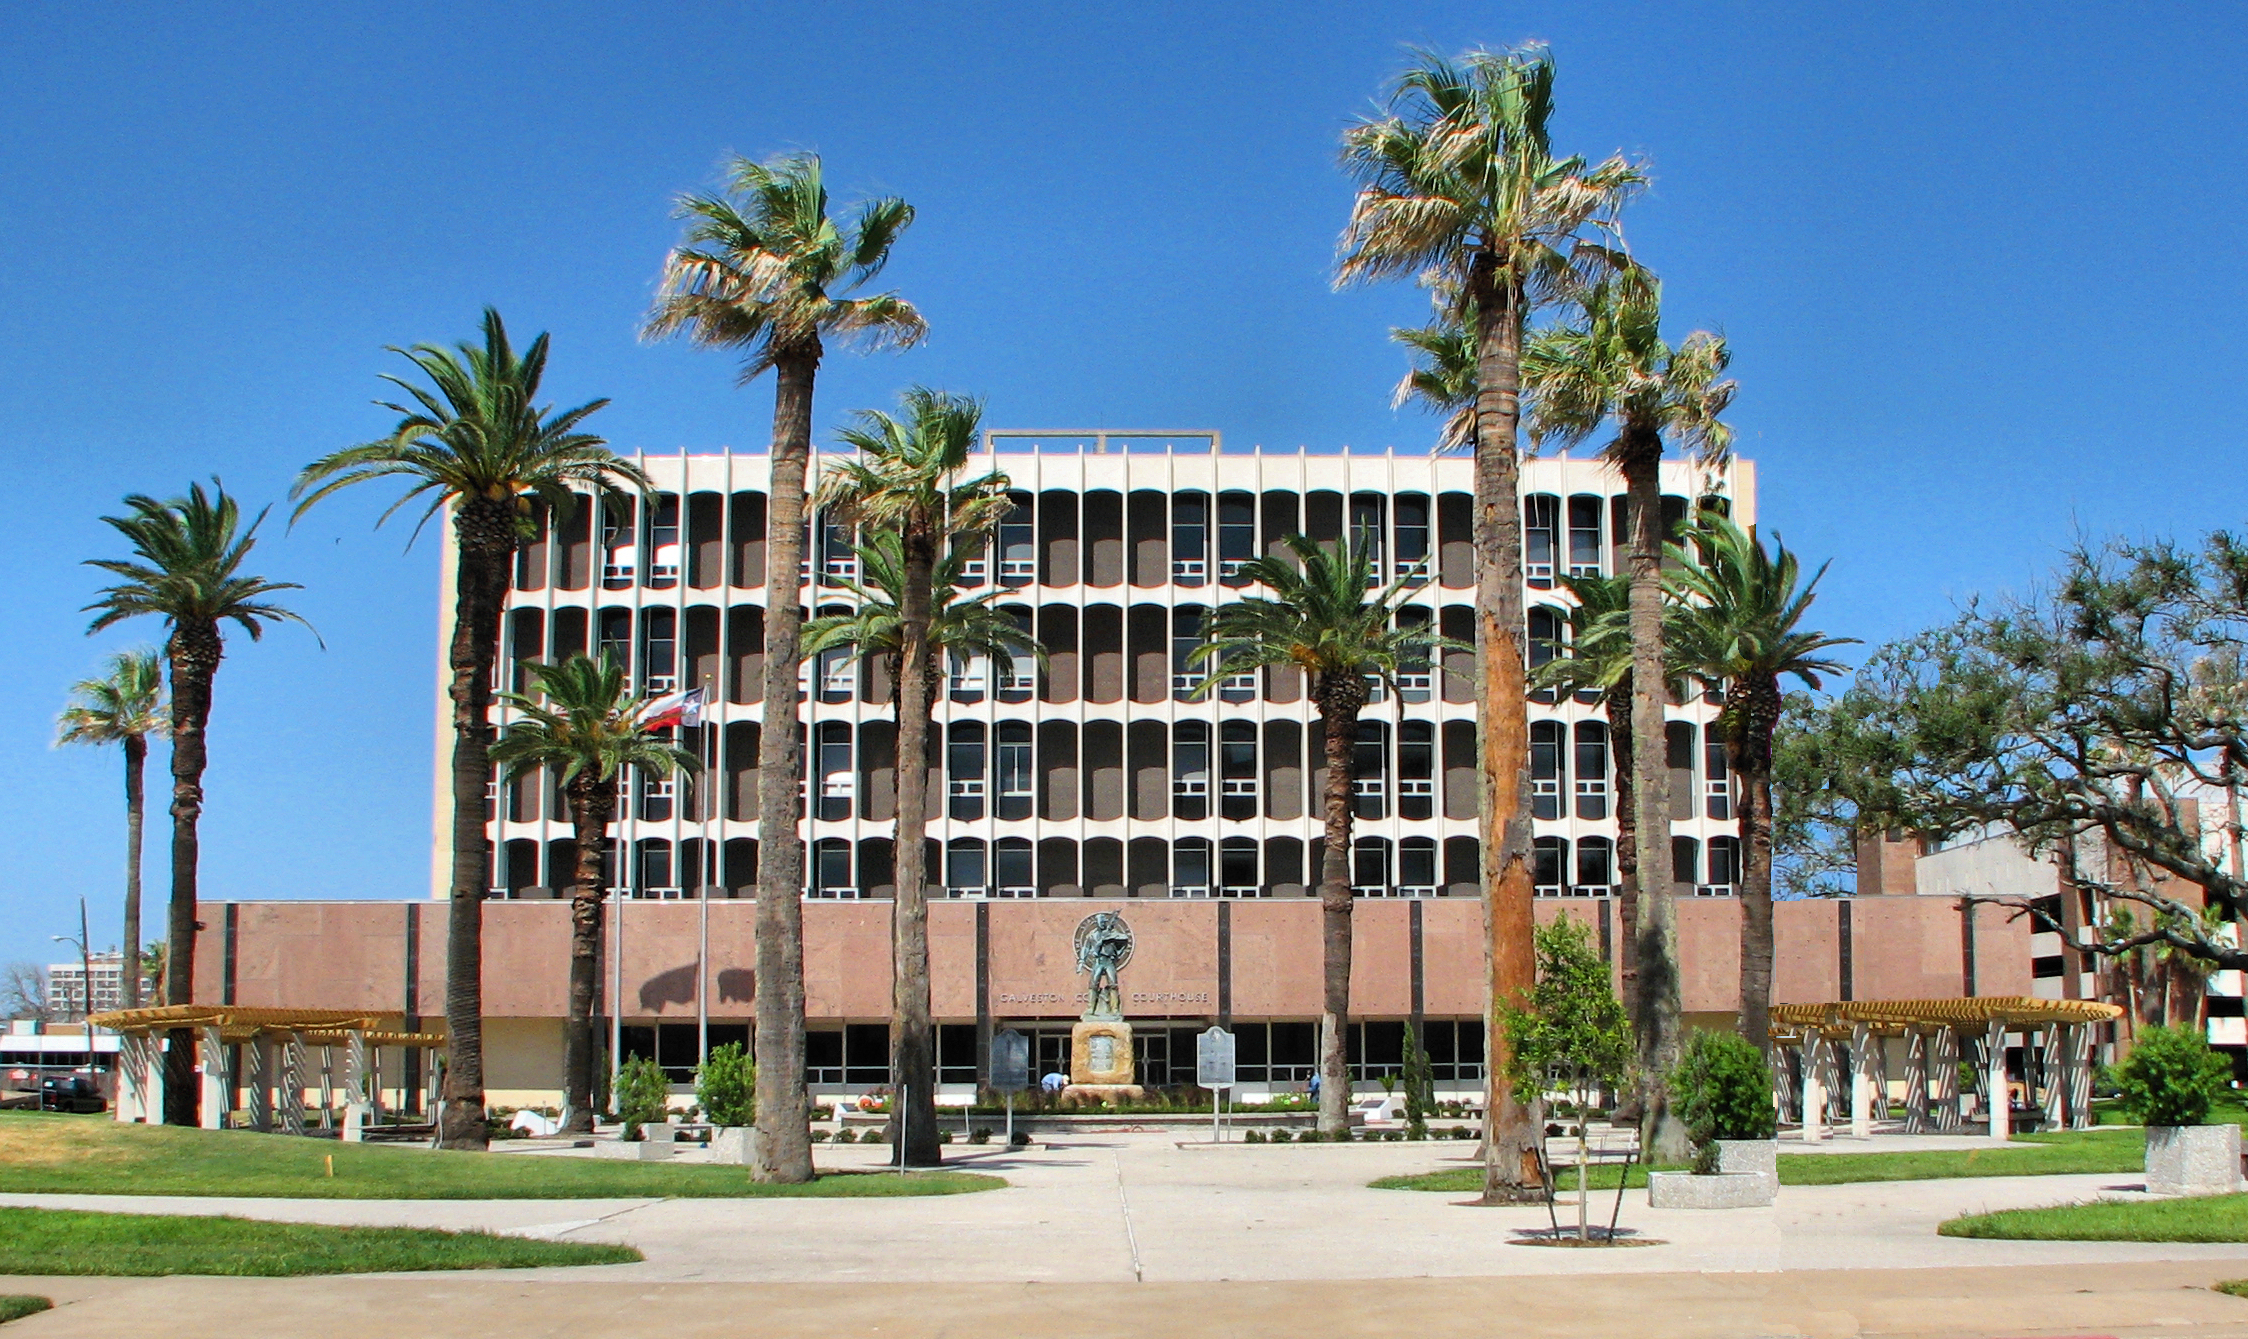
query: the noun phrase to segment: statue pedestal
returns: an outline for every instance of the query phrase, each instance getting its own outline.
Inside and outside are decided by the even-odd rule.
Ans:
[[[1122,1020],[1080,1020],[1073,1028],[1072,1038],[1071,1087],[1130,1087],[1136,1081],[1131,1026]]]

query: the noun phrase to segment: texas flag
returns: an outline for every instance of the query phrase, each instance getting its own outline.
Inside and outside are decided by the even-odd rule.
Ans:
[[[649,704],[641,723],[644,728],[653,729],[675,726],[700,726],[704,702],[704,688],[697,688],[664,696]]]

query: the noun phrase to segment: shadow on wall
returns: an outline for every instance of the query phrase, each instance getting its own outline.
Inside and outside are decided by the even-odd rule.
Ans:
[[[694,1005],[696,986],[696,964],[689,963],[661,973],[646,980],[639,989],[638,999],[641,1010],[660,1013],[670,1006],[688,1007]],[[721,1003],[749,1003],[754,996],[755,972],[744,968],[725,968],[717,973],[718,994]]]

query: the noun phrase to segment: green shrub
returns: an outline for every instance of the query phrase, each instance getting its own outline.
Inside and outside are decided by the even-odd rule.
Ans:
[[[857,1142],[858,1136],[856,1130],[845,1128],[835,1134],[833,1142],[839,1144],[849,1144]]]
[[[866,1129],[862,1134],[859,1142],[874,1144],[882,1144],[886,1142],[886,1131],[880,1127]]]
[[[2191,1027],[2149,1027],[2142,1030],[2126,1061],[2112,1071],[2126,1111],[2145,1126],[2189,1126],[2205,1123],[2211,1104],[2231,1076],[2228,1059],[2209,1049],[2205,1035]]]
[[[1450,1132],[1450,1137],[1456,1140],[1471,1140],[1477,1137],[1475,1129],[1470,1126],[1454,1126]]]
[[[1761,1051],[1734,1033],[1698,1030],[1690,1032],[1671,1080],[1673,1101],[1696,1146],[1696,1171],[1715,1172],[1718,1140],[1764,1140],[1776,1137],[1777,1123],[1769,1068]]]
[[[1244,1133],[1242,1142],[1246,1144],[1263,1144],[1267,1142],[1265,1134],[1261,1131],[1256,1129],[1250,1129]]]
[[[812,1128],[809,1133],[810,1141],[814,1143],[826,1142],[833,1137],[832,1132],[828,1130],[819,1128]]]
[[[988,1128],[980,1127],[971,1130],[967,1137],[967,1142],[972,1145],[986,1145],[990,1142],[992,1131]]]
[[[697,1074],[697,1096],[711,1123],[720,1126],[749,1126],[755,1121],[755,1067],[739,1042],[730,1042],[711,1050]]]
[[[1270,1141],[1275,1144],[1281,1144],[1293,1142],[1295,1133],[1286,1128],[1276,1128],[1271,1132]]]
[[[668,1107],[668,1081],[660,1068],[650,1057],[634,1057],[625,1061],[619,1072],[616,1085],[617,1113],[626,1125],[625,1138],[630,1139],[637,1137],[640,1125],[665,1120]]]

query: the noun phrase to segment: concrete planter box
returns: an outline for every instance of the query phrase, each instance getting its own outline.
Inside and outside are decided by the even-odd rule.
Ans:
[[[2236,1193],[2243,1189],[2240,1127],[2232,1124],[2187,1126],[2149,1126],[2146,1130],[2146,1189],[2151,1194],[2188,1196]]]
[[[1777,1140],[1734,1141],[1721,1139],[1717,1142],[1720,1171],[1710,1175],[1674,1172],[1653,1172],[1649,1178],[1649,1204],[1654,1208],[1722,1209],[1772,1206],[1778,1186],[1776,1171]]]
[[[753,1126],[718,1127],[713,1130],[710,1142],[711,1162],[730,1165],[755,1165],[759,1134]]]

